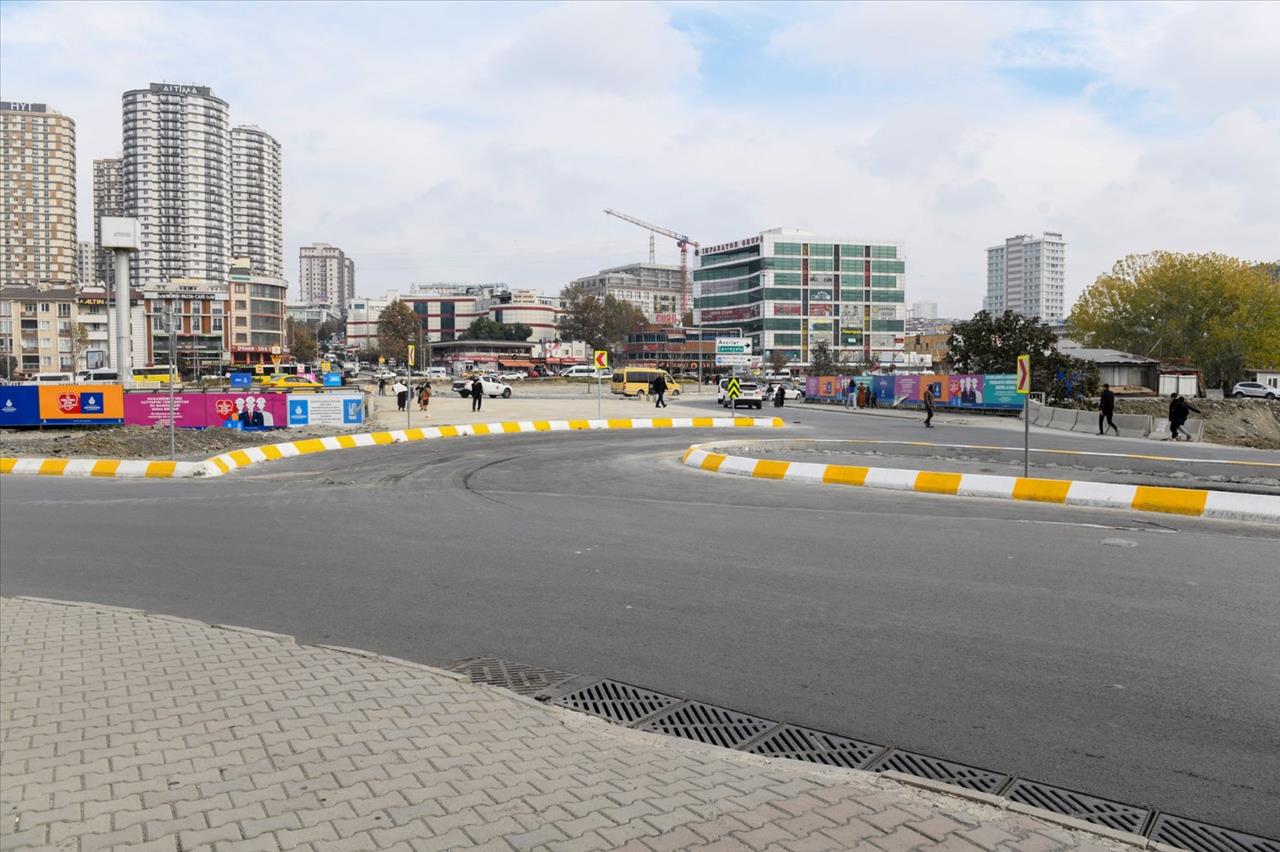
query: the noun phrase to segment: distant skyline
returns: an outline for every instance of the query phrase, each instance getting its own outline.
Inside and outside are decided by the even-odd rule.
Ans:
[[[79,240],[92,239],[92,160],[119,154],[122,92],[156,82],[205,84],[230,104],[232,124],[257,124],[281,142],[284,157],[285,275],[298,298],[298,245],[320,241],[339,246],[356,261],[361,296],[433,281],[499,281],[554,294],[573,277],[647,258],[648,233],[602,213],[612,207],[712,244],[781,226],[906,243],[908,302],[937,301],[940,315],[966,316],[979,308],[986,289],[986,248],[1019,233],[1061,232],[1067,242],[1066,303],[1127,252],[1215,250],[1261,262],[1280,257],[1280,61],[1274,46],[1280,3],[781,4],[759,3],[388,4],[6,3],[0,9],[0,98],[46,103],[77,121]],[[678,263],[675,244],[658,236],[658,260]]]

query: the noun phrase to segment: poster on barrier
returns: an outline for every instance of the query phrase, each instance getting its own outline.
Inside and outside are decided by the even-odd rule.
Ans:
[[[1019,409],[1023,406],[1021,397],[1016,391],[1016,374],[985,374],[984,381],[983,407],[990,408],[998,408]]]
[[[126,424],[149,426],[168,424],[170,399],[168,392],[133,392],[125,395],[124,406],[125,420]],[[175,393],[173,397],[174,421],[177,428],[205,428],[208,424],[203,394],[191,393]]]
[[[176,427],[184,428],[229,427],[255,429],[282,428],[285,416],[284,401],[285,394],[278,392],[258,392],[234,389],[229,391],[175,393],[173,406]],[[167,425],[169,421],[169,396],[167,392],[132,392],[125,395],[125,423],[146,426]]]
[[[0,388],[0,427],[32,426],[39,425],[40,419],[38,387],[33,385],[7,385]]]
[[[872,379],[872,391],[876,399],[878,406],[891,406],[896,400],[895,395],[896,377],[892,376],[874,376]]]
[[[976,374],[955,374],[946,376],[947,386],[947,405],[954,407],[979,407],[984,405],[984,375]]]
[[[295,394],[289,399],[287,405],[287,425],[291,427],[318,425],[355,425],[364,422],[364,402],[362,394]]]
[[[40,423],[46,425],[96,425],[119,424],[124,421],[123,387],[119,385],[96,384],[92,385],[55,385],[38,387],[38,406]]]

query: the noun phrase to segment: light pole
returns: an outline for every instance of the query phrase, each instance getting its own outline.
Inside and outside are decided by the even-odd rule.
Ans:
[[[168,393],[169,397],[168,406],[169,410],[170,452],[170,460],[176,460],[176,433],[175,392],[176,377],[175,375],[177,331],[174,320],[174,302],[171,297],[167,302],[167,318],[166,325],[169,337],[169,372]]]

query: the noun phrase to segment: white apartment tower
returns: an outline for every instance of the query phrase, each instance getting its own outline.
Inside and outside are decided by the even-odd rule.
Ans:
[[[354,262],[339,248],[322,242],[299,247],[299,284],[303,303],[307,305],[326,305],[340,314],[345,315],[350,301],[354,296],[355,284]]]
[[[114,281],[114,254],[112,250],[101,248],[101,217],[124,217],[122,189],[123,158],[106,158],[93,160],[93,222],[95,258],[94,265],[94,281],[111,286]]]
[[[77,279],[78,248],[76,230],[76,122],[41,103],[1,101],[0,106],[0,284],[70,283]]]
[[[1006,239],[1003,245],[988,248],[988,282],[984,308],[995,316],[1010,311],[1029,317],[1037,317],[1047,324],[1061,324],[1065,317],[1065,243],[1060,233],[1046,232],[1041,235],[1020,235]]]
[[[282,160],[280,143],[257,126],[242,126],[232,129],[232,256],[239,258],[250,258],[253,274],[279,279],[284,276],[282,212]]]
[[[122,196],[125,215],[140,219],[142,245],[131,262],[131,279],[133,286],[152,286],[183,278],[210,285],[226,285],[232,249],[232,143],[228,103],[214,96],[208,87],[151,83],[148,89],[130,90],[123,94],[123,143]]]

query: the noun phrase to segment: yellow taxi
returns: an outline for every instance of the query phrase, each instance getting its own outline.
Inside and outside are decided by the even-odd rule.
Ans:
[[[322,383],[314,381],[303,376],[291,375],[272,375],[263,382],[264,386],[277,389],[319,389],[324,387]]]

